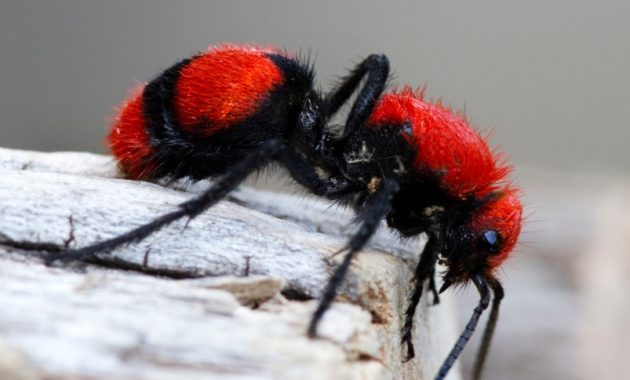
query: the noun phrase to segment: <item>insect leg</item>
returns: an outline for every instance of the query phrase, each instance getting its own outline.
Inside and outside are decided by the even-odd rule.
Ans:
[[[319,176],[314,166],[303,156],[292,149],[288,148],[283,150],[279,155],[279,160],[282,164],[289,172],[292,178],[297,182],[310,190],[313,194],[326,197],[337,198],[352,191],[352,185],[344,177],[334,177],[323,179]]]
[[[429,289],[431,292],[433,296],[433,305],[437,305],[441,302],[440,301],[439,293],[436,286],[435,277],[435,267],[434,267],[429,277]]]
[[[249,155],[243,160],[235,165],[228,171],[217,179],[213,186],[195,198],[180,204],[177,210],[163,215],[150,222],[123,234],[82,248],[66,250],[50,254],[46,261],[50,263],[57,261],[67,262],[87,260],[98,253],[107,252],[126,244],[138,242],[167,225],[183,217],[188,217],[192,219],[218,202],[234,189],[251,173],[263,167],[283,149],[283,144],[276,140],[270,140]]]
[[[382,186],[375,192],[367,202],[359,218],[361,222],[359,229],[351,238],[343,250],[347,251],[341,264],[335,268],[333,274],[330,278],[318,306],[311,319],[308,329],[308,335],[313,338],[316,334],[317,326],[320,320],[335,298],[339,286],[345,278],[352,259],[356,253],[362,249],[376,230],[381,220],[391,210],[391,201],[394,194],[398,191],[399,187],[397,182],[389,179],[384,181]]]
[[[405,313],[405,321],[401,335],[401,344],[407,345],[407,355],[404,361],[408,361],[415,356],[415,352],[412,340],[412,333],[414,316],[419,302],[422,295],[424,285],[427,279],[433,279],[438,252],[438,243],[436,235],[431,234],[424,248],[417,266],[415,272],[413,281],[415,286],[410,298],[408,307]]]
[[[389,59],[384,55],[371,54],[354,68],[346,78],[330,93],[325,97],[326,112],[328,116],[334,115],[345,102],[349,99],[361,82],[363,78],[367,75],[366,81],[350,111],[347,119],[343,138],[347,137],[364,123],[372,112],[376,102],[384,90],[388,78],[389,70]]]

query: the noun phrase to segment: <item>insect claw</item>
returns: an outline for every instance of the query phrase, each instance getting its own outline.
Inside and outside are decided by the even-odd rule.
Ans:
[[[441,294],[449,288],[453,283],[451,280],[447,279],[446,279],[441,287],[438,292],[440,294]]]

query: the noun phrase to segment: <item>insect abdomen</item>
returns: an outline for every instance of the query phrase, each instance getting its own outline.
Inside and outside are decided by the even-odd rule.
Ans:
[[[142,179],[151,177],[155,167],[154,156],[154,149],[150,142],[150,136],[148,132],[143,111],[143,99],[144,87],[139,90],[137,95],[130,100],[123,104],[122,108],[114,124],[108,137],[109,146],[115,158],[118,162],[120,170],[129,178],[136,179]]]
[[[124,104],[108,138],[109,145],[122,170],[127,177],[137,179],[150,178],[163,175],[157,170],[171,166],[169,162],[179,145],[183,147],[196,144],[245,121],[254,117],[275,89],[281,87],[284,81],[284,73],[272,58],[281,54],[273,50],[249,47],[225,46],[217,48],[178,63],[166,70],[148,84],[130,100]]]

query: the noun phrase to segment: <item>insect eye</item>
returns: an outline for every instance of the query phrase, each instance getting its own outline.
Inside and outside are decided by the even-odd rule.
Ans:
[[[498,253],[500,251],[501,243],[502,238],[499,233],[493,230],[488,230],[483,233],[479,241],[479,247],[481,250],[490,254]]]

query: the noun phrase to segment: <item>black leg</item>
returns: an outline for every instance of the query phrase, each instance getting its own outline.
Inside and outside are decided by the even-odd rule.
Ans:
[[[280,153],[278,158],[281,163],[289,172],[293,179],[303,186],[307,188],[314,194],[319,196],[335,198],[336,199],[354,190],[352,186],[344,177],[333,177],[322,180],[316,171],[314,166],[303,156],[288,147]]]
[[[368,75],[364,85],[350,111],[345,126],[344,137],[348,136],[363,124],[371,114],[376,102],[384,90],[388,78],[389,70],[389,59],[384,55],[379,55],[373,54],[364,59],[332,92],[327,95],[325,101],[326,109],[326,113],[328,117],[335,114],[339,109],[350,97],[359,85],[366,74]]]
[[[472,280],[480,294],[480,300],[478,305],[474,310],[472,315],[464,330],[441,367],[435,379],[436,380],[440,380],[444,379],[448,372],[459,356],[468,341],[474,332],[482,313],[488,306],[490,302],[490,293],[488,287],[488,283],[486,279],[480,275],[474,275]]]
[[[361,224],[359,229],[344,248],[347,252],[341,264],[334,270],[333,274],[329,280],[325,290],[317,308],[312,317],[308,329],[308,335],[312,337],[316,336],[317,326],[323,315],[330,306],[336,296],[338,288],[344,279],[346,275],[352,259],[356,253],[364,247],[376,230],[380,222],[391,209],[391,200],[393,196],[398,190],[399,186],[398,183],[392,180],[385,180],[382,185],[372,196],[368,201],[362,213],[359,217]]]
[[[481,375],[490,346],[495,329],[499,314],[500,303],[504,296],[504,291],[502,286],[498,280],[492,277],[487,278],[488,284],[492,290],[494,296],[492,301],[492,305],[489,317],[486,323],[486,325],[480,346],[476,357],[473,375],[473,380],[480,380]]]
[[[434,306],[439,304],[440,300],[439,293],[436,287],[435,274],[435,265],[429,277],[429,289],[432,293],[433,299],[433,304]]]
[[[283,149],[282,143],[276,140],[272,140],[265,143],[259,148],[242,161],[236,164],[227,172],[218,178],[212,187],[194,199],[180,204],[177,210],[159,217],[148,223],[119,236],[83,248],[66,250],[56,253],[52,253],[46,261],[50,263],[58,260],[63,262],[78,261],[84,261],[99,253],[110,251],[123,245],[138,242],[167,225],[183,217],[192,219],[222,199],[235,188],[251,173],[265,165]]]
[[[401,344],[407,345],[407,355],[403,362],[411,360],[415,356],[415,352],[412,340],[412,333],[414,316],[418,305],[422,295],[424,283],[428,280],[433,279],[438,252],[438,243],[436,235],[430,235],[422,253],[414,275],[414,282],[415,286],[410,298],[408,307],[405,313],[405,322],[402,329],[401,338]]]

